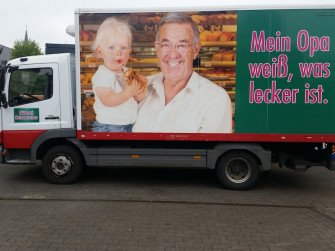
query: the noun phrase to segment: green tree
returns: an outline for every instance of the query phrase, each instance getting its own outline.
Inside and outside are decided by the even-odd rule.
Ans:
[[[14,42],[14,46],[11,53],[11,59],[28,56],[41,55],[43,54],[40,47],[39,46],[34,40],[27,40],[29,41],[21,40],[17,40]]]

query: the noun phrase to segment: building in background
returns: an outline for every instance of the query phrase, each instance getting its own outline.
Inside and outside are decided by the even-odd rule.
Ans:
[[[9,60],[11,56],[11,53],[12,49],[7,47],[0,44],[0,65],[5,65]]]

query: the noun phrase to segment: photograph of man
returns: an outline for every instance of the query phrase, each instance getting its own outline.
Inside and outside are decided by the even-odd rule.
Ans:
[[[197,58],[201,45],[199,38],[199,31],[197,26],[193,21],[190,16],[184,13],[169,13],[162,18],[158,24],[155,46],[161,71],[160,73],[148,77],[148,83],[147,94],[145,98],[139,105],[138,115],[132,130],[134,132],[159,132],[194,133],[232,133],[232,109],[230,97],[225,90],[200,75],[193,70],[193,60]]]

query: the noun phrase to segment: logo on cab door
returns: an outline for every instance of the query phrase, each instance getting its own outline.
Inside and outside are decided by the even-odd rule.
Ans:
[[[14,111],[14,122],[17,123],[28,123],[39,122],[39,109],[37,108],[15,108]]]

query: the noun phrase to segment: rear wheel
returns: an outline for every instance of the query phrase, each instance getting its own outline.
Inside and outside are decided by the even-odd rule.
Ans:
[[[83,163],[82,158],[78,151],[69,146],[61,145],[62,146],[57,146],[49,150],[45,155],[42,162],[42,167],[44,175],[49,182],[57,184],[69,184],[74,182],[81,176],[83,169]]]
[[[230,152],[222,156],[218,162],[216,170],[218,179],[219,179],[222,185],[226,188],[234,190],[245,190],[249,189],[255,185],[259,177],[260,172],[258,163],[255,157],[249,153],[240,151],[233,151],[235,152]]]

